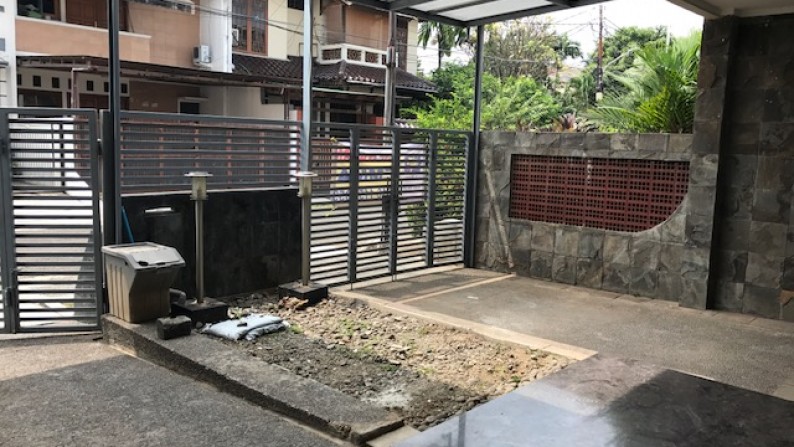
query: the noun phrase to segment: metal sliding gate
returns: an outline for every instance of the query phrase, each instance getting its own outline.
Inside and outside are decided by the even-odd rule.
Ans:
[[[0,253],[2,332],[27,332],[89,330],[98,329],[101,310],[101,250],[96,112],[92,110],[36,109],[0,109],[0,122]]]
[[[314,123],[312,139],[312,170],[319,175],[314,184],[311,261],[312,280],[329,284],[340,284],[427,268],[463,262],[467,158],[472,138],[468,132]]]

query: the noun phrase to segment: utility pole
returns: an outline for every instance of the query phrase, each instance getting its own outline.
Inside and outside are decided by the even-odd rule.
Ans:
[[[596,92],[596,101],[600,101],[603,99],[604,87],[604,69],[603,65],[604,53],[604,9],[603,5],[599,5],[599,32],[597,56]]]
[[[394,11],[390,11],[388,21],[388,36],[389,40],[387,50],[387,66],[384,90],[384,126],[390,126],[394,125],[395,115],[395,93],[397,57],[396,46],[396,15]]]

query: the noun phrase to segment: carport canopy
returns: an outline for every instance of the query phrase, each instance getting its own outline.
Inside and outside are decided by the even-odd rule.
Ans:
[[[412,16],[424,20],[430,20],[463,27],[472,27],[497,22],[607,2],[607,0],[431,0],[351,0],[353,3]],[[672,3],[708,18],[714,18],[731,15],[743,16],[743,17],[794,13],[794,1],[790,0],[667,0]]]
[[[491,23],[548,13],[606,2],[607,0],[526,0],[522,1],[514,0],[352,0],[353,3],[411,16],[424,20],[429,20],[462,27],[473,27]]]

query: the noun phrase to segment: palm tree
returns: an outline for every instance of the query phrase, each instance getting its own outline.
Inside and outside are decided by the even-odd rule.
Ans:
[[[438,45],[438,67],[441,68],[443,56],[450,57],[452,48],[464,44],[468,39],[468,29],[430,21],[420,23],[418,41],[425,49],[432,40]]]
[[[697,87],[697,81],[701,36],[698,32],[686,38],[678,39],[668,46],[663,43],[652,43],[635,52],[634,66],[622,75],[615,77],[616,81],[624,87],[626,92],[621,94],[614,93],[608,94],[598,106],[586,115],[595,122],[604,130],[619,131],[687,133],[692,131]]]

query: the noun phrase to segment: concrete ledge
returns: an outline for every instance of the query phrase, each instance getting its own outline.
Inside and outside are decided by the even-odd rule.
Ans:
[[[108,315],[102,317],[103,334],[107,342],[131,352],[135,355],[200,381],[208,383],[223,391],[294,419],[337,437],[360,445],[403,426],[403,420],[395,414],[353,398],[313,380],[302,378],[278,366],[265,363],[210,338],[196,335],[165,341],[157,339],[155,324],[130,324]]]

